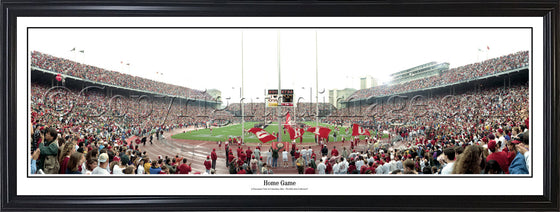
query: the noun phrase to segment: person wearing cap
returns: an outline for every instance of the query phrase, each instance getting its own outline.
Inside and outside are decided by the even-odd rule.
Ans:
[[[241,147],[242,146],[238,146],[237,150],[236,148],[237,154],[238,159],[243,151]]]
[[[92,174],[108,175],[110,174],[108,170],[107,172],[107,168],[109,163],[109,158],[107,154],[108,153],[101,153],[98,160],[99,164],[99,166],[97,166],[92,172]]]
[[[391,172],[391,168],[390,159],[389,157],[385,157],[385,160],[383,166],[383,173],[386,174],[390,174]]]
[[[326,168],[325,173],[328,174],[332,174],[333,167],[331,163],[330,163],[328,159],[326,159],[325,162]]]
[[[500,166],[502,170],[505,174],[509,174],[509,162],[507,158],[507,153],[506,153],[502,151],[498,151],[498,147],[497,146],[496,141],[492,140],[488,142],[488,148],[491,153],[487,158],[487,162],[491,160],[495,160]]]
[[[525,160],[524,156],[518,151],[516,147],[521,143],[521,139],[517,138],[512,141],[508,142],[507,146],[509,151],[515,154],[515,157],[511,163],[509,167],[509,173],[512,174],[529,174]]]
[[[210,174],[210,169],[212,169],[212,163],[210,157],[211,156],[207,156],[207,157],[203,164],[204,164],[205,168],[206,168],[205,172],[208,174]]]
[[[217,155],[215,149],[216,148],[214,148],[211,153],[211,160],[212,160],[211,164],[211,168],[215,170],[216,168]]]
[[[247,153],[246,155],[245,151],[241,151],[239,155],[238,156],[239,162],[242,163],[240,162],[246,163],[247,159]]]
[[[296,161],[296,166],[299,174],[303,174],[305,165],[305,161],[304,161],[303,157],[299,157]]]
[[[506,145],[505,145],[507,141],[505,137],[504,136],[504,131],[501,129],[497,129],[496,138],[497,141],[495,142],[499,143],[499,150],[502,151],[504,149]]]

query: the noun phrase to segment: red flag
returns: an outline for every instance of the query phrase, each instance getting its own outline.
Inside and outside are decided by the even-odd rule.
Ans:
[[[288,128],[288,131],[290,135],[290,138],[291,140],[296,139],[303,136],[304,132],[305,132],[304,129],[300,128],[290,128],[292,127]]]
[[[370,136],[370,132],[367,130],[356,124],[353,124],[352,136],[365,135]]]
[[[322,138],[328,138],[328,136],[331,131],[331,129],[324,127],[319,126],[315,127],[311,127],[307,129],[307,132],[310,132],[315,134]]]
[[[264,143],[268,142],[277,138],[275,136],[260,128],[252,128],[248,130],[248,131],[255,134],[256,135],[258,139]]]
[[[288,131],[292,128],[290,124],[291,118],[290,114],[288,111],[286,118],[286,122],[285,120],[284,126],[287,130],[288,128]]]

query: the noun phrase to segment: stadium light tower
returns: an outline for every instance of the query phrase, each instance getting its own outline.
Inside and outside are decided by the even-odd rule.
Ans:
[[[241,89],[240,87],[241,93],[240,92],[241,97],[240,97],[243,101],[244,97],[244,89],[243,91],[244,85],[244,58],[243,39],[243,31],[241,31]],[[242,142],[245,142],[244,135],[245,135],[244,131],[245,133],[244,107],[244,102],[241,102],[242,123],[242,133],[241,131],[242,137]]]
[[[310,91],[310,95],[309,102],[310,100],[309,105],[310,105],[309,108],[309,114],[311,112],[312,106],[312,87],[309,87]],[[302,87],[303,90],[305,90],[305,87]]]
[[[278,92],[281,92],[281,77],[280,58],[280,31],[277,31],[277,59],[278,77]],[[282,133],[281,124],[281,120],[280,111],[281,113],[280,107],[277,107],[277,113],[278,129],[277,133],[278,137],[277,136],[277,141],[281,142],[282,141],[281,137]]]
[[[319,93],[318,92],[319,87],[318,86],[318,52],[317,35],[317,31],[315,31],[315,36],[316,52],[316,105],[317,103],[316,110],[316,127],[318,127],[318,114],[319,116],[318,97]],[[323,91],[324,93],[324,90]]]

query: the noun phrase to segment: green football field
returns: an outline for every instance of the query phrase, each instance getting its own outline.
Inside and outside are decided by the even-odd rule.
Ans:
[[[201,129],[184,133],[177,134],[172,136],[172,138],[177,139],[199,140],[202,141],[226,141],[230,137],[234,137],[241,136],[241,132],[242,124],[235,124],[222,127],[213,128],[212,132],[210,132],[210,129]],[[341,141],[343,135],[347,141],[351,139],[351,134],[352,129],[350,128],[347,135],[345,132],[346,127],[339,127],[339,132],[337,132],[337,141]],[[253,133],[245,133],[245,143],[261,143]],[[309,132],[305,132],[303,136],[303,143],[314,143],[314,134]],[[274,122],[264,129],[270,133],[275,133],[278,131],[278,127],[277,122]],[[329,136],[329,140],[330,142],[334,141],[333,132],[334,134],[334,125],[324,124],[321,123],[318,125],[330,128],[332,130]],[[258,122],[245,122],[245,129],[247,130],[254,127]],[[290,141],[288,132],[287,132],[281,136],[283,141]],[[303,122],[306,124],[311,126],[315,126],[315,122]],[[359,137],[363,139],[364,135]],[[299,143],[299,138],[297,140]]]

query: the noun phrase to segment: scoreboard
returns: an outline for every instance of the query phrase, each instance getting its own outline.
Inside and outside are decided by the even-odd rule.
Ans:
[[[267,107],[288,106],[294,106],[293,101],[293,89],[282,89],[279,94],[278,89],[269,89],[267,92],[267,98],[266,102]]]

